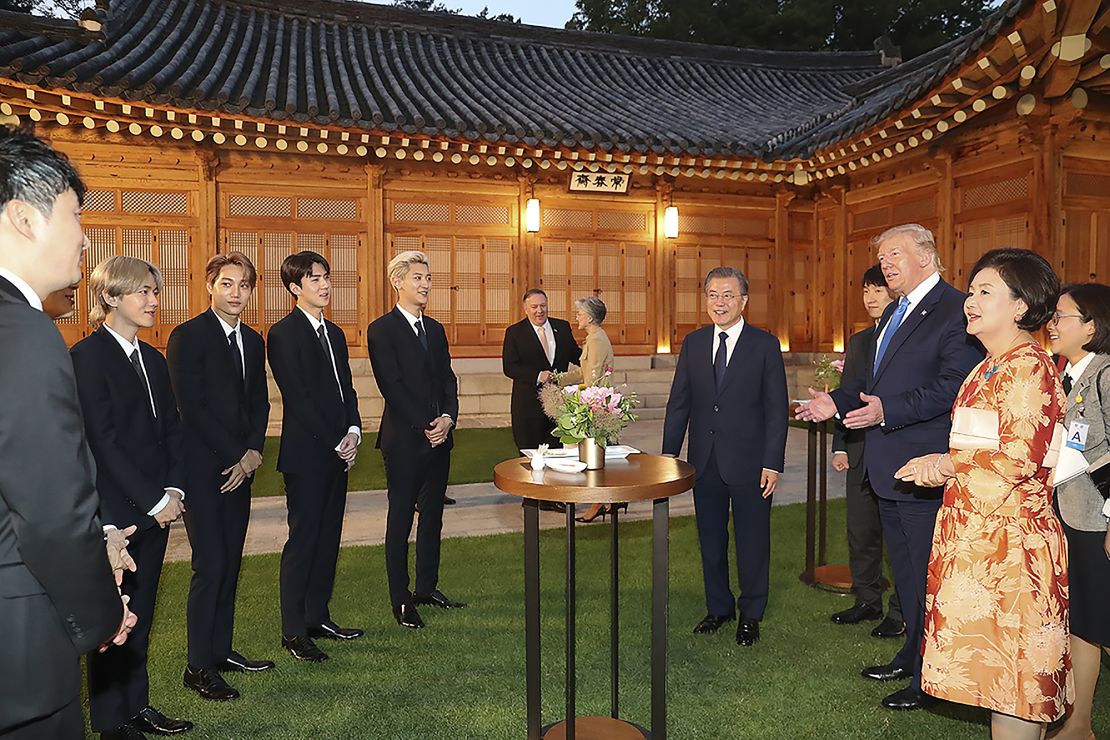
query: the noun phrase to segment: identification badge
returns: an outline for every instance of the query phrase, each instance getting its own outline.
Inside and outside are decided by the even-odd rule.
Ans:
[[[1067,439],[1066,443],[1067,447],[1080,451],[1085,451],[1086,443],[1090,424],[1078,421],[1073,421],[1069,427]]]

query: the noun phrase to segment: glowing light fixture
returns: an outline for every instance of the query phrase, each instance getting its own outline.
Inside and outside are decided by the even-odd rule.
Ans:
[[[670,205],[665,208],[664,215],[664,234],[666,238],[673,239],[678,237],[679,233],[678,209],[675,205]]]
[[[540,214],[540,200],[535,197],[534,182],[532,182],[530,190],[530,196],[526,202],[525,215],[525,224],[527,232],[532,233],[540,232],[541,219]]]

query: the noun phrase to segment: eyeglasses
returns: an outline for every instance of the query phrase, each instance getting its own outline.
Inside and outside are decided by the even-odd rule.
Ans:
[[[724,293],[709,292],[706,295],[708,301],[713,302],[721,301],[727,303],[732,303],[742,296],[728,292]]]
[[[1060,314],[1057,312],[1050,317],[1049,323],[1054,324],[1058,324],[1062,319],[1067,318],[1076,318],[1085,321],[1084,317],[1082,315],[1074,314]]]

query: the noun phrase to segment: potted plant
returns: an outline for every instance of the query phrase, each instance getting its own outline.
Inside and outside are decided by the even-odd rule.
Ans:
[[[564,444],[578,444],[579,458],[590,470],[603,468],[605,446],[616,442],[622,430],[637,418],[633,412],[638,403],[635,393],[623,386],[619,389],[612,387],[612,370],[608,367],[604,374],[592,385],[563,385],[560,374],[553,374],[553,381],[544,385],[539,394],[545,413],[557,424],[554,433]]]

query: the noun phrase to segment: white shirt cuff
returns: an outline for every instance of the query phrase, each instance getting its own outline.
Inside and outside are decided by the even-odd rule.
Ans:
[[[102,526],[104,535],[106,536],[112,531],[118,529],[114,524],[106,524]]]
[[[833,450],[832,453],[833,455],[842,454],[847,454],[846,451],[842,450]]]
[[[1109,519],[1110,519],[1110,499],[1108,499],[1104,504],[1102,511],[1103,515]]]
[[[156,505],[151,510],[147,512],[148,516],[155,516],[168,505],[170,497],[167,492]]]

